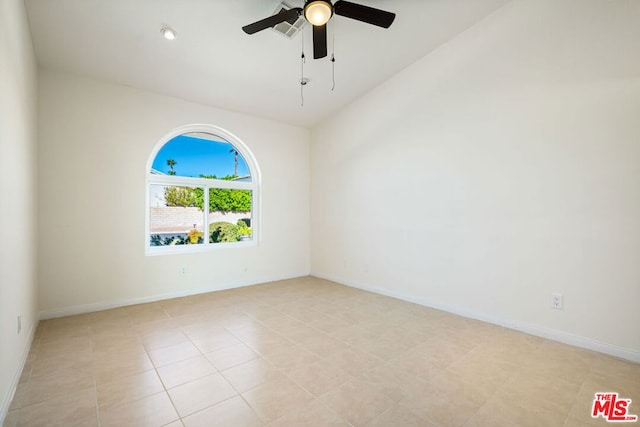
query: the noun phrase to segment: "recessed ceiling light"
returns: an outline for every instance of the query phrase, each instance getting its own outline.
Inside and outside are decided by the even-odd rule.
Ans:
[[[174,40],[176,37],[176,32],[172,29],[168,27],[164,27],[161,29],[161,33],[164,38],[168,40]]]

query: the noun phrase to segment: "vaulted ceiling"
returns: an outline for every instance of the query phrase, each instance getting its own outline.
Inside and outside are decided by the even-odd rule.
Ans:
[[[329,57],[319,60],[312,60],[311,26],[307,25],[302,33],[290,40],[270,29],[250,36],[241,31],[242,26],[273,14],[280,2],[269,0],[25,0],[37,59],[41,67],[97,78],[213,106],[302,126],[310,127],[335,113],[342,107],[404,68],[450,40],[502,6],[510,0],[358,0],[354,2],[396,13],[397,17],[390,29],[384,29],[335,15],[328,26]],[[301,106],[301,51],[304,45],[306,56],[303,76],[311,80],[304,88],[304,106]],[[167,41],[159,32],[166,25],[177,31],[177,40]],[[288,6],[301,7],[304,0],[287,0]],[[335,52],[335,71],[329,58]],[[335,90],[331,90],[335,75]]]

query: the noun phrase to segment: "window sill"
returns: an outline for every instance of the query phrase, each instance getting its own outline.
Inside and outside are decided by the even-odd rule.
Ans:
[[[230,249],[239,248],[257,247],[259,243],[255,240],[248,240],[246,241],[231,242],[210,244],[206,245],[202,244],[197,245],[184,245],[162,246],[147,246],[145,249],[145,256],[171,255],[174,254],[185,254],[209,252],[217,251],[222,249],[226,250]]]

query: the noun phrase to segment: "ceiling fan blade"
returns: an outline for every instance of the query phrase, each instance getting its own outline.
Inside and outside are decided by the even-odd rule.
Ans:
[[[327,56],[327,29],[326,24],[321,26],[313,26],[313,41],[314,55],[314,59],[322,58]]]
[[[340,0],[335,3],[334,8],[335,14],[385,28],[389,28],[395,18],[395,13],[385,11],[354,3],[347,1]]]
[[[243,31],[248,34],[252,34],[274,26],[282,22],[298,17],[302,12],[302,8],[291,8],[293,9],[286,10],[274,15],[253,23],[242,27]]]

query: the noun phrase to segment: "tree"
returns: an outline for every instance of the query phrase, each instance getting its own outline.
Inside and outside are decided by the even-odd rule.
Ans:
[[[170,171],[167,173],[170,175],[176,175],[176,173],[174,169],[174,167],[177,163],[178,162],[173,159],[167,159],[166,164],[170,167]]]
[[[251,211],[251,191],[249,190],[210,188],[209,207],[210,211],[233,212],[247,212]],[[199,206],[202,206],[201,202],[199,200]]]
[[[188,187],[172,186],[168,186],[164,188],[165,205],[172,207],[186,207],[197,206],[202,208],[202,201],[198,201],[197,196],[193,189]]]
[[[252,205],[252,195],[251,190],[216,188],[214,187],[209,189],[209,211],[232,212],[250,212]],[[202,210],[204,207],[204,189],[201,187],[166,186],[164,192],[165,202],[166,206],[179,207],[197,207]],[[207,176],[201,175],[200,178],[214,179],[231,180],[235,177],[230,175],[217,179],[215,175]]]
[[[233,153],[234,155],[234,177],[237,177],[238,175],[238,155],[239,155],[238,151],[234,148],[233,148],[229,150],[229,153]]]
[[[217,188],[210,188],[209,199],[209,211],[234,212],[247,212],[251,211],[252,196],[250,190],[229,189]],[[202,188],[193,188],[196,199],[196,205],[202,209],[204,205],[204,193]],[[200,178],[228,180],[233,180],[237,176],[229,175],[219,178],[214,175],[201,175]]]

